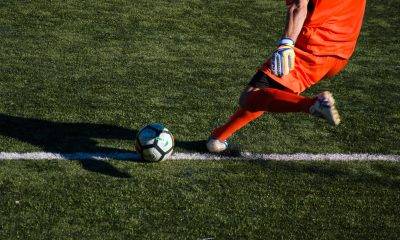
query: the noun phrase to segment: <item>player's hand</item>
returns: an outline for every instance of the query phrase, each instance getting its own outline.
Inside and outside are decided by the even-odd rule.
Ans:
[[[294,69],[295,58],[294,45],[294,41],[289,38],[282,38],[278,43],[278,47],[273,53],[271,59],[271,65],[270,67],[272,71],[276,76],[281,77],[289,74],[290,71]]]

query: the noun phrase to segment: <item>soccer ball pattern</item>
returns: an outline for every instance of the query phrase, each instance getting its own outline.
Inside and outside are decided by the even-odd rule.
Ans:
[[[151,162],[156,162],[166,160],[172,153],[174,145],[174,139],[170,131],[161,124],[156,123],[145,126],[141,129],[137,135],[135,142],[136,151],[140,154],[143,160]]]

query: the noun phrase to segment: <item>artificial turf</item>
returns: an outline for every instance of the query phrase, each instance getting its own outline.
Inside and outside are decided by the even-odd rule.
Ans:
[[[151,164],[111,161],[95,163],[98,169],[108,170],[109,175],[87,171],[82,162],[40,161],[0,162],[0,190],[2,194],[0,201],[0,239],[203,239],[207,238],[218,239],[398,239],[400,232],[399,212],[400,190],[399,163],[341,163],[321,162],[315,163],[303,162],[299,163],[266,161],[231,161],[222,163],[213,161],[194,162],[188,161],[169,161],[157,164]]]
[[[172,131],[177,141],[176,151],[204,151],[204,142],[213,127],[224,122],[236,108],[238,96],[259,64],[269,55],[281,33],[285,16],[284,1],[262,0],[182,1],[107,0],[85,1],[22,1],[11,0],[0,2],[0,152],[50,151],[65,152],[90,151],[132,151],[134,136],[139,128],[151,122],[162,122]],[[398,215],[400,165],[396,163],[320,163],[241,162],[237,161],[213,162],[177,161],[153,164],[112,161],[0,161],[0,239],[37,238],[109,238],[196,239],[210,238],[221,239],[313,238],[318,239],[398,239],[400,235]],[[327,89],[333,92],[343,119],[342,124],[334,129],[322,120],[300,114],[267,114],[236,134],[231,140],[243,150],[255,152],[282,153],[307,152],[314,153],[373,153],[400,154],[399,65],[398,0],[370,0],[357,50],[346,69],[338,76],[322,82],[304,93],[310,96]]]

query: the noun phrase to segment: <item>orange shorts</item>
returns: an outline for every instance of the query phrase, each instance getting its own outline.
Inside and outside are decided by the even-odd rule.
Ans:
[[[332,77],[339,73],[340,71],[344,69],[349,60],[333,56],[317,56],[297,48],[295,48],[295,67],[288,75],[281,77],[274,75],[270,69],[270,60],[266,61],[259,69],[266,75],[272,79],[295,93],[299,94],[304,91],[308,88],[317,83],[326,77]]]

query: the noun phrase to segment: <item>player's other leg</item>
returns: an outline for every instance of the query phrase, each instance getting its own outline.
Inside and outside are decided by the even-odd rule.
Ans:
[[[257,89],[258,88],[248,91],[241,102],[241,107],[250,111],[256,111],[279,112],[283,113],[288,112],[301,112],[310,114],[317,117],[324,118],[330,125],[337,126],[340,122],[340,117],[335,105],[335,101],[332,95],[329,91],[325,91],[312,98],[301,96],[288,91],[272,88],[265,88]]]
[[[250,91],[245,92],[242,96],[241,107],[250,111],[285,112],[299,112],[308,113],[314,116],[324,118],[330,125],[337,126],[340,122],[340,117],[335,105],[335,101],[332,95],[329,91],[325,91],[312,98],[301,96],[292,92],[290,89],[284,87],[278,83],[268,75],[264,75],[260,80],[249,83],[259,88],[254,88]],[[344,67],[342,62],[340,60],[338,64],[332,64],[333,67],[324,76],[330,77],[335,75]]]

